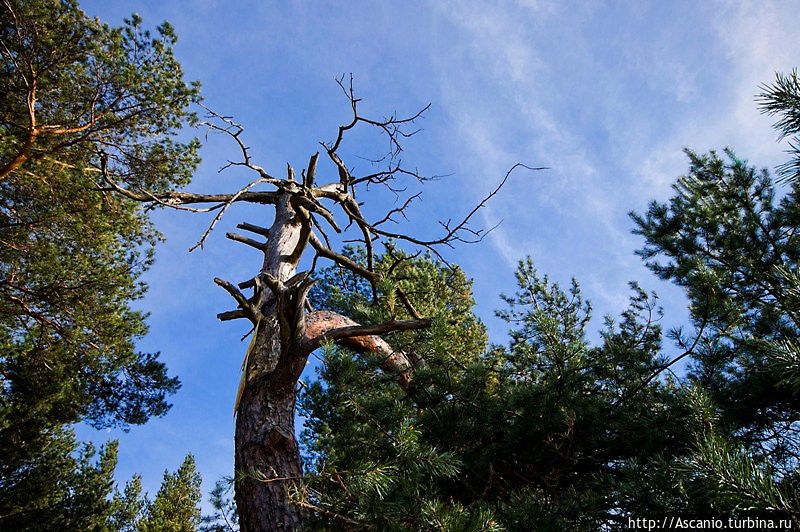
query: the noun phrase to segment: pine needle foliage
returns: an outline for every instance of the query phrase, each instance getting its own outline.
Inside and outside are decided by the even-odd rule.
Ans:
[[[776,169],[781,180],[796,181],[800,180],[800,79],[796,68],[788,74],[777,73],[775,81],[771,84],[765,84],[760,87],[762,91],[758,97],[759,107],[762,113],[778,117],[773,127],[779,131],[781,139],[788,139],[789,147],[787,151],[791,158]]]
[[[68,525],[52,525],[52,529],[92,530],[107,517],[107,505],[98,494],[94,515],[89,505],[74,506],[72,494],[84,493],[88,479],[96,479],[98,493],[110,494],[111,445],[99,458],[101,475],[66,427],[81,420],[99,428],[140,424],[169,410],[168,396],[179,388],[178,378],[169,376],[157,353],[140,353],[135,344],[147,333],[146,315],[131,306],[146,291],[140,277],[153,261],[153,247],[160,237],[141,207],[114,193],[108,175],[134,190],[162,191],[187,184],[198,162],[196,140],[179,141],[182,127],[195,121],[187,106],[197,95],[197,86],[185,82],[173,50],[177,38],[168,23],[151,33],[135,15],[117,29],[85,16],[74,0],[10,0],[0,3],[0,255],[0,528],[9,529],[16,515],[62,514]],[[79,506],[88,522],[70,525]],[[30,522],[33,527],[58,522],[54,517]]]
[[[644,499],[665,487],[633,485],[638,465],[669,447],[679,450],[687,439],[679,420],[688,413],[680,405],[671,384],[647,379],[661,364],[659,314],[655,297],[632,284],[631,306],[617,321],[606,319],[602,345],[592,347],[585,338],[591,310],[575,281],[567,293],[537,272],[530,260],[520,263],[517,276],[519,291],[505,299],[509,308],[498,314],[512,326],[510,347],[487,346],[482,342],[454,342],[449,332],[467,322],[474,328],[480,323],[471,315],[472,299],[466,278],[447,283],[438,297],[411,303],[437,317],[431,330],[399,346],[423,355],[426,365],[416,373],[418,391],[407,396],[391,376],[380,373],[377,363],[333,347],[325,352],[319,380],[309,386],[302,398],[302,411],[308,418],[305,438],[310,476],[296,497],[316,510],[320,523],[362,529],[515,530],[577,528],[589,530],[612,523],[623,513],[640,511]],[[410,294],[426,294],[432,278],[453,271],[427,257],[410,260],[405,289]],[[317,302],[337,301],[338,310],[368,308],[342,302],[349,292],[346,281],[335,285],[334,270],[327,273],[334,299],[317,298]],[[648,429],[653,425],[670,428],[657,432]],[[435,306],[454,298],[460,303]]]
[[[153,501],[146,504],[145,516],[137,524],[136,529],[140,532],[192,532],[197,530],[201,522],[200,510],[197,506],[201,497],[201,478],[196,469],[194,458],[189,454],[177,471],[173,473],[166,471],[160,488]]]

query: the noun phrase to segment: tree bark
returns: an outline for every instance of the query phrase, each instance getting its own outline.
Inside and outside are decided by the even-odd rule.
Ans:
[[[302,474],[298,444],[294,432],[294,412],[297,380],[304,367],[307,356],[282,341],[276,301],[274,297],[258,309],[259,318],[255,333],[256,337],[245,368],[245,386],[238,406],[235,439],[235,496],[242,532],[296,530],[302,526],[306,516],[304,509],[290,503],[288,489]],[[294,274],[296,265],[287,260],[297,246],[301,229],[287,193],[277,199],[275,221],[270,229],[262,271],[283,283]]]
[[[290,502],[289,487],[302,475],[298,443],[294,431],[295,387],[299,374],[282,375],[277,369],[281,350],[277,319],[265,317],[260,324],[258,337],[250,356],[251,373],[261,375],[248,380],[240,402],[236,420],[235,457],[237,478],[235,494],[242,532],[295,530],[302,526],[306,511]],[[298,364],[301,372],[303,364]]]
[[[413,367],[423,362],[415,356],[395,350],[378,335],[390,332],[424,328],[430,325],[430,319],[396,320],[363,327],[346,317],[327,311],[304,312],[304,298],[311,283],[294,273],[303,247],[308,243],[310,218],[293,207],[291,193],[284,192],[275,197],[276,216],[266,244],[255,243],[266,255],[259,279],[249,283],[257,288],[256,301],[247,299],[228,282],[217,280],[239,303],[241,309],[227,314],[246,315],[255,322],[254,339],[245,362],[243,390],[238,401],[235,441],[235,496],[242,532],[284,531],[300,529],[308,516],[308,510],[291,502],[291,488],[302,476],[299,448],[294,431],[294,412],[298,381],[310,353],[324,342],[331,341],[378,358],[384,370],[397,374],[400,385],[408,391],[411,387]],[[250,240],[240,236],[237,241]]]

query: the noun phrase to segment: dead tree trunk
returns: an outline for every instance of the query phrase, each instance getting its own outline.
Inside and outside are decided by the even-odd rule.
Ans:
[[[254,297],[247,299],[228,283],[218,280],[240,303],[240,307],[254,323],[254,339],[245,361],[243,388],[237,406],[235,445],[235,496],[242,531],[294,530],[302,525],[308,511],[291,500],[289,491],[302,474],[299,451],[294,428],[294,412],[298,380],[310,353],[325,341],[339,342],[358,351],[380,355],[386,369],[398,372],[402,384],[409,386],[412,364],[404,353],[393,351],[389,345],[375,334],[424,327],[430,322],[422,318],[364,327],[341,315],[322,311],[310,313],[306,311],[306,295],[312,284],[305,273],[295,275],[297,262],[311,235],[311,216],[301,205],[296,187],[288,186],[274,198],[275,219],[271,227],[260,233],[268,239],[262,244],[231,233],[228,237],[263,250],[264,260],[260,274],[251,281],[239,286],[254,288]],[[255,226],[243,224],[244,229],[259,231]]]
[[[300,478],[302,472],[298,444],[295,437],[294,420],[297,381],[308,356],[300,353],[295,342],[282,341],[276,294],[257,290],[255,296],[255,338],[244,368],[244,386],[237,406],[235,444],[235,466],[236,476],[235,495],[242,531],[281,530],[296,530],[304,522],[304,510],[289,503],[288,487]],[[301,237],[301,225],[297,214],[291,204],[291,194],[283,193],[275,200],[275,219],[263,249],[265,257],[261,273],[268,276],[274,285],[282,286],[294,275],[296,261],[293,256]]]
[[[295,381],[288,381],[268,374],[249,381],[240,400],[236,421],[235,452],[235,469],[237,473],[235,496],[242,531],[279,530],[295,530],[304,523],[305,511],[297,505],[291,504],[288,489],[301,475],[300,454],[294,431]],[[253,362],[275,356],[266,344],[263,349],[251,354]],[[265,330],[264,337],[274,332]]]
[[[426,319],[404,320],[366,327],[357,324],[348,318],[332,312],[320,311],[306,315],[306,332],[303,338],[287,351],[282,348],[277,315],[271,307],[259,323],[256,340],[248,358],[248,373],[247,382],[239,402],[236,423],[235,460],[237,476],[235,494],[242,531],[294,530],[302,525],[309,512],[290,498],[290,490],[302,475],[299,448],[295,437],[294,420],[297,382],[310,352],[326,341],[334,341],[355,351],[371,354],[381,361],[383,369],[397,374],[402,387],[411,390],[413,366],[422,363],[419,359],[395,350],[376,333],[427,327],[431,322]]]
[[[123,186],[124,176],[115,176],[107,166],[99,168],[103,187],[135,201],[196,212],[218,212],[194,249],[201,246],[228,208],[237,201],[274,206],[275,218],[269,229],[244,222],[236,226],[265,239],[258,240],[231,232],[226,237],[262,251],[265,258],[257,276],[236,286],[219,278],[214,280],[235,299],[238,309],[218,314],[219,320],[248,319],[254,326],[253,339],[243,365],[243,376],[238,397],[235,442],[235,495],[242,532],[294,530],[302,526],[313,506],[309,501],[292,501],[291,492],[302,473],[294,426],[294,413],[298,379],[311,352],[330,341],[378,357],[384,370],[397,374],[400,384],[409,392],[413,391],[412,368],[421,362],[417,357],[394,350],[380,335],[428,327],[431,321],[420,316],[404,293],[396,289],[407,319],[393,319],[376,325],[361,325],[344,316],[328,311],[311,311],[305,298],[314,281],[311,275],[319,259],[327,260],[369,282],[375,303],[380,299],[379,282],[392,274],[394,266],[382,275],[375,271],[374,247],[381,239],[405,242],[409,245],[425,248],[440,258],[438,247],[456,242],[478,242],[486,232],[469,228],[468,221],[506,182],[517,163],[499,184],[458,223],[440,222],[443,235],[430,241],[387,229],[421,194],[410,195],[400,206],[387,210],[384,217],[372,223],[365,218],[355,194],[364,187],[385,187],[398,195],[404,188],[394,182],[401,177],[425,182],[425,177],[400,165],[400,141],[415,133],[405,131],[427,108],[408,118],[367,119],[358,114],[358,98],[339,80],[352,108],[352,122],[339,127],[335,141],[322,145],[336,176],[320,186],[316,182],[318,154],[313,155],[298,180],[290,166],[286,178],[273,177],[264,168],[253,163],[248,147],[242,141],[243,128],[227,117],[209,111],[209,129],[231,136],[241,152],[241,160],[225,165],[245,167],[260,176],[237,193],[203,194],[175,191],[158,194]],[[386,167],[361,176],[354,176],[339,154],[346,132],[361,124],[378,129],[389,139],[390,153],[373,161]],[[321,225],[341,234],[352,228],[366,253],[362,262],[335,251]],[[310,270],[297,274],[296,268],[305,251],[314,251]],[[273,190],[252,190],[258,185],[272,186]],[[348,223],[344,229],[338,225],[337,217]],[[207,204],[202,208],[185,207],[191,204]],[[240,292],[252,288],[250,298]]]

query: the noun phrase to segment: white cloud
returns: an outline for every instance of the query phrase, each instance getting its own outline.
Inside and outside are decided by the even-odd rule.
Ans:
[[[724,63],[724,91],[719,96],[714,114],[707,109],[697,108],[692,118],[666,134],[660,143],[652,147],[643,165],[641,174],[645,181],[663,190],[687,167],[679,148],[687,146],[701,151],[731,147],[739,154],[759,166],[774,166],[782,161],[782,147],[775,142],[776,134],[771,128],[771,120],[758,112],[755,97],[761,84],[772,82],[776,71],[788,71],[800,62],[800,25],[795,24],[797,4],[772,2],[731,2],[719,4],[711,27],[713,39],[720,43],[723,53],[718,59]]]
[[[627,299],[626,279],[641,278],[643,269],[632,251],[640,245],[625,214],[629,209],[643,210],[647,199],[666,197],[675,178],[686,170],[685,145],[702,151],[731,145],[756,164],[776,164],[781,153],[767,119],[760,115],[753,100],[758,84],[771,79],[775,70],[788,70],[797,54],[800,34],[788,4],[737,3],[699,8],[692,14],[699,19],[711,18],[710,25],[694,27],[658,23],[654,14],[641,7],[612,13],[586,6],[574,12],[560,12],[547,3],[523,2],[492,7],[461,3],[438,7],[438,14],[456,29],[452,41],[461,44],[436,50],[441,103],[454,120],[452,138],[459,138],[462,175],[472,176],[483,187],[487,175],[500,175],[516,161],[553,167],[545,174],[513,180],[502,196],[483,213],[486,223],[507,220],[489,239],[509,269],[524,255],[536,249],[538,258],[550,262],[542,267],[565,268],[590,282],[589,289],[611,309]],[[690,5],[670,6],[673,16],[694,8]],[[616,27],[608,36],[595,33],[605,23]]]
[[[519,162],[554,168],[545,174],[513,180],[503,199],[491,204],[485,214],[487,221],[514,216],[514,227],[529,227],[531,221],[525,217],[543,208],[560,213],[562,217],[591,215],[595,222],[611,230],[611,215],[608,184],[598,181],[599,174],[584,145],[570,127],[540,103],[553,88],[548,82],[553,78],[546,61],[542,59],[529,32],[535,13],[504,8],[490,10],[471,4],[459,4],[455,7],[449,5],[439,13],[454,23],[469,54],[452,54],[440,60],[440,78],[443,104],[454,118],[457,139],[461,139],[465,172],[476,176],[501,175],[512,163]],[[508,227],[491,235],[491,242],[511,266],[541,238],[533,233],[530,239],[523,239]],[[481,91],[470,91],[473,86],[481,86]]]

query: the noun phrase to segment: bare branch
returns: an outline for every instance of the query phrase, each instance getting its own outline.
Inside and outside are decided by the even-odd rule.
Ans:
[[[371,231],[372,227],[368,223],[364,222],[358,203],[350,196],[346,195],[344,200],[341,205],[351,220],[356,221],[358,226],[362,233],[366,253],[367,267],[368,271],[374,271],[374,255]],[[373,295],[373,299],[377,299],[377,289],[374,277],[370,281],[372,287]]]
[[[295,265],[298,263],[308,243],[312,228],[311,227],[312,222],[310,214],[306,210],[299,206],[296,211],[301,224],[300,233],[295,248],[285,260],[289,263]]]
[[[429,246],[448,243],[453,240],[468,242],[478,242],[487,234],[469,230],[480,238],[468,241],[460,239],[458,233],[467,229],[467,225],[476,212],[485,206],[487,202],[499,192],[505,184],[515,169],[521,167],[533,171],[547,170],[547,167],[531,167],[521,163],[515,163],[508,171],[497,187],[486,196],[455,226],[451,228],[449,224],[445,224],[446,231],[445,235],[437,239],[427,241],[414,238],[407,235],[396,233],[391,233],[381,230],[372,229],[383,236],[404,240],[427,247]]]
[[[371,224],[362,217],[355,201],[349,194],[338,192],[326,187],[321,187],[314,190],[316,196],[330,199],[342,205],[348,216],[362,228],[383,237],[406,241],[410,243],[424,247],[443,259],[436,246],[445,245],[450,246],[455,242],[476,243],[482,240],[489,232],[484,230],[474,230],[468,227],[469,222],[478,210],[484,207],[488,201],[496,195],[507,182],[514,170],[521,167],[533,171],[544,170],[548,167],[531,167],[521,163],[516,163],[508,171],[500,183],[471,210],[460,222],[453,226],[450,222],[440,222],[446,232],[440,237],[428,240],[414,237],[404,233],[391,232]],[[472,234],[475,238],[465,238],[462,233]]]
[[[390,255],[394,261],[387,271],[386,276],[390,278],[397,267],[404,262],[413,260],[417,258],[421,253],[421,251],[418,251],[412,255],[407,255],[405,254],[398,256],[394,253],[394,246],[389,243],[383,243],[386,249],[386,253]]]
[[[228,311],[217,314],[217,318],[221,321],[227,321],[244,318],[249,318],[247,314],[242,310],[236,310],[232,311]]]
[[[304,271],[296,274],[287,280],[283,285],[287,288],[292,288],[298,285],[304,281],[308,277],[309,273],[308,271]]]
[[[253,181],[241,189],[235,194],[224,205],[215,216],[209,226],[195,245],[189,249],[190,252],[203,247],[205,241],[214,229],[216,225],[228,209],[241,195],[246,193],[251,188],[260,183],[266,182],[265,178],[260,178]]]
[[[415,320],[419,320],[423,319],[422,317],[416,310],[406,294],[400,287],[396,287],[396,292],[404,306],[405,306],[409,313]]]
[[[171,191],[160,194],[154,194],[147,191],[135,191],[125,188],[111,178],[105,167],[105,165],[101,160],[101,168],[98,170],[106,183],[111,187],[111,191],[117,192],[132,200],[143,203],[156,203],[165,207],[194,212],[210,212],[218,209],[229,203],[240,202],[245,202],[261,204],[274,204],[277,198],[277,193],[268,191],[258,192],[245,191],[234,194],[200,194],[188,192]],[[206,203],[216,203],[217,205],[208,208],[196,209],[181,207],[188,204],[204,204]]]
[[[269,238],[269,229],[259,226],[248,223],[243,223],[237,224],[237,228],[254,233],[261,235],[265,237]]]
[[[221,115],[200,103],[199,105],[206,110],[210,119],[216,119],[225,125],[220,125],[210,121],[202,122],[210,130],[219,132],[228,135],[237,143],[242,155],[242,161],[238,162],[230,161],[219,170],[221,171],[232,166],[244,166],[258,173],[263,181],[281,188],[288,183],[286,180],[276,178],[268,173],[264,168],[253,163],[249,151],[249,147],[245,145],[241,138],[244,129],[242,125],[233,121],[231,117]]]
[[[303,183],[305,187],[309,189],[313,187],[316,171],[317,163],[319,155],[319,152],[316,152],[310,159],[307,171],[304,175]]]
[[[441,176],[423,176],[416,170],[410,170],[406,169],[401,166],[402,161],[397,160],[393,166],[390,164],[388,169],[356,178],[351,181],[351,187],[361,183],[384,184],[393,179],[397,174],[412,177],[420,182],[435,180]]]
[[[343,267],[356,273],[369,280],[374,279],[375,275],[372,271],[367,269],[345,256],[332,250],[320,241],[318,237],[312,232],[309,238],[309,242],[318,255],[328,259]]]
[[[376,222],[372,223],[372,227],[376,227],[388,221],[397,222],[391,217],[395,214],[399,214],[407,220],[407,218],[405,215],[405,209],[407,209],[413,201],[417,199],[421,196],[421,192],[420,192],[413,195],[406,199],[403,205],[399,207],[391,209],[384,217]]]
[[[266,251],[268,246],[264,243],[256,241],[250,238],[245,237],[236,233],[226,232],[226,237],[231,240],[245,244],[261,251]]]
[[[258,279],[264,280],[264,282],[277,297],[282,293],[282,283],[274,276],[267,272],[263,272],[256,278],[258,283]]]
[[[358,107],[359,99],[355,97],[353,87],[353,78],[350,74],[349,87],[344,85],[344,76],[335,80],[349,100],[352,112],[352,118],[350,122],[339,127],[336,138],[331,144],[322,143],[329,157],[337,167],[339,174],[339,180],[342,192],[346,192],[354,183],[352,176],[338,154],[339,149],[346,133],[360,123],[364,123],[381,129],[386,135],[390,144],[389,153],[382,160],[388,157],[392,160],[402,151],[400,139],[411,137],[420,130],[408,132],[404,131],[404,126],[412,124],[417,120],[430,108],[430,103],[415,114],[405,118],[398,118],[393,115],[383,120],[376,120],[364,117],[359,114]],[[399,166],[392,171],[390,163],[390,171],[376,174],[371,178],[360,178],[358,182],[369,181],[373,178],[386,177],[400,171]]]
[[[234,299],[238,304],[241,310],[246,313],[251,320],[255,321],[256,313],[248,299],[235,287],[229,282],[219,278],[214,278],[214,282],[219,286],[226,290]]]
[[[259,277],[254,277],[250,279],[242,282],[237,285],[242,290],[250,288],[255,288],[257,284],[258,278]]]
[[[318,214],[327,221],[332,228],[338,233],[342,232],[341,228],[338,225],[332,213],[326,208],[320,204],[317,200],[312,197],[298,195],[294,195],[292,198],[294,204],[305,208],[314,213]]]
[[[363,117],[358,114],[358,105],[360,99],[355,98],[353,87],[353,77],[351,73],[348,88],[344,84],[344,76],[335,80],[349,100],[353,114],[352,120],[349,124],[339,127],[337,138],[328,148],[329,152],[336,152],[338,149],[344,137],[345,132],[353,128],[357,123],[362,122],[382,129],[387,135],[391,144],[390,152],[390,156],[394,157],[402,151],[399,138],[407,138],[416,134],[419,130],[408,132],[403,131],[402,126],[412,124],[424,114],[431,107],[430,103],[415,114],[409,117],[403,118],[399,118],[392,116],[382,121],[374,120]]]
[[[303,276],[299,282],[299,285],[294,295],[293,304],[294,306],[293,311],[296,318],[295,337],[294,337],[296,344],[300,344],[304,341],[306,334],[306,319],[305,308],[310,305],[307,300],[308,293],[317,281],[313,279],[308,279],[308,272],[304,272]]]

